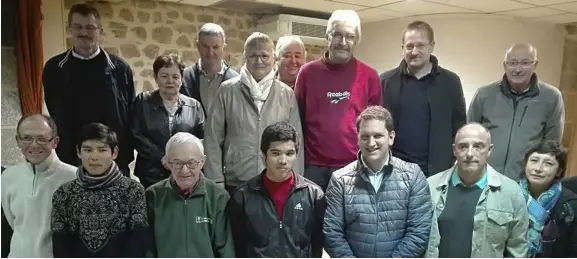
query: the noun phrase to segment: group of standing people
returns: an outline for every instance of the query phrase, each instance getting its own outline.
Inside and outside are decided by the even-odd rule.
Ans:
[[[196,45],[201,59],[187,68],[176,54],[161,55],[153,62],[153,73],[159,89],[135,94],[132,72],[127,62],[100,47],[98,41],[103,30],[98,10],[83,3],[71,7],[67,22],[74,41],[74,47],[46,62],[43,76],[45,99],[50,115],[24,115],[18,124],[16,140],[27,161],[8,168],[2,175],[3,254],[15,257],[321,257],[323,248],[332,257],[577,257],[577,194],[560,183],[566,172],[567,152],[559,143],[563,132],[564,108],[560,90],[537,79],[537,50],[529,44],[515,44],[505,52],[503,79],[478,89],[467,113],[460,77],[442,66],[432,53],[436,44],[432,27],[419,20],[408,25],[401,38],[403,59],[398,67],[381,74],[353,56],[362,34],[360,19],[353,10],[337,10],[329,17],[326,34],[328,50],[321,58],[305,64],[306,47],[297,36],[284,36],[275,43],[268,35],[256,31],[245,40],[243,65],[238,72],[223,61],[227,40],[222,26],[208,22],[198,30]],[[128,166],[137,150],[134,173],[140,181],[131,179]]]

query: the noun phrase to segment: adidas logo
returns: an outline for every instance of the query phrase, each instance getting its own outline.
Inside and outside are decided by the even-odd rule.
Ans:
[[[302,203],[298,203],[294,208],[296,210],[303,210],[303,208],[301,204]]]

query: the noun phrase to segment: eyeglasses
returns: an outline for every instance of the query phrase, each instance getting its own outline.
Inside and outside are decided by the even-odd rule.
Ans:
[[[533,60],[526,60],[518,61],[514,60],[512,61],[506,61],[505,64],[510,68],[515,68],[519,65],[521,65],[522,68],[529,68],[536,62]]]
[[[352,42],[356,40],[356,35],[350,34],[343,35],[343,34],[336,32],[329,34],[331,42],[332,41],[342,41],[343,39],[343,38],[348,42]]]
[[[21,137],[22,136],[17,136],[18,141],[23,144],[27,145],[31,145],[35,140],[37,144],[41,145],[45,145],[52,141],[54,138],[55,137],[49,138],[42,137],[36,138],[31,136],[27,136]]]
[[[404,47],[405,49],[410,51],[416,48],[421,50],[430,45],[431,44],[425,43],[418,43],[416,44],[408,44],[404,45]]]
[[[194,160],[192,160],[185,162],[177,161],[179,162],[169,162],[169,163],[173,168],[174,169],[180,171],[186,165],[187,168],[191,170],[195,170],[200,166],[201,162],[201,161],[192,159]]]
[[[271,56],[269,55],[251,55],[247,57],[249,58],[247,59],[249,59],[254,62],[258,61],[259,58],[262,62],[265,62],[269,60]]]

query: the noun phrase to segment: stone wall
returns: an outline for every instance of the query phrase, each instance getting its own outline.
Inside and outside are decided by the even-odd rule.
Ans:
[[[21,114],[17,84],[17,73],[15,47],[16,43],[15,29],[15,14],[17,10],[16,1],[2,1],[2,36],[1,59],[1,116],[1,166],[7,166],[12,165],[17,163],[23,161],[23,157],[20,151],[17,147],[15,139],[16,133],[16,126]]]
[[[577,57],[577,24],[566,25],[567,33],[564,50],[564,54],[561,79],[559,87],[563,94],[566,114],[565,117],[566,121],[563,142],[564,146],[570,149],[568,168],[568,174],[570,175],[577,176]]]
[[[131,65],[135,76],[135,84],[138,92],[155,88],[151,62],[160,54],[167,53],[176,53],[182,56],[184,61],[187,66],[198,60],[198,53],[194,45],[197,31],[202,24],[209,22],[214,22],[223,26],[227,35],[228,53],[228,62],[237,70],[242,64],[242,52],[245,39],[253,32],[253,24],[252,19],[247,13],[231,10],[210,8],[166,2],[158,2],[147,0],[125,0],[118,3],[96,2],[92,3],[100,12],[104,30],[102,45],[105,49],[122,57]],[[320,56],[325,48],[317,46],[308,46],[308,59],[312,60]],[[65,16],[73,4],[83,2],[93,2],[78,0],[65,0]],[[70,37],[67,41],[68,47],[72,47]],[[67,22],[67,16],[63,19]]]

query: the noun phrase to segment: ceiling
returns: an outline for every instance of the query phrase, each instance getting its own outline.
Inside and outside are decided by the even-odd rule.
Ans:
[[[431,14],[494,14],[561,24],[577,22],[577,0],[158,0],[162,1],[205,6],[222,6],[223,2],[234,5],[236,9],[241,5],[251,5],[270,6],[274,5],[284,8],[294,8],[320,12],[329,13],[337,9],[352,9],[358,12],[363,22],[378,21],[397,18]]]

